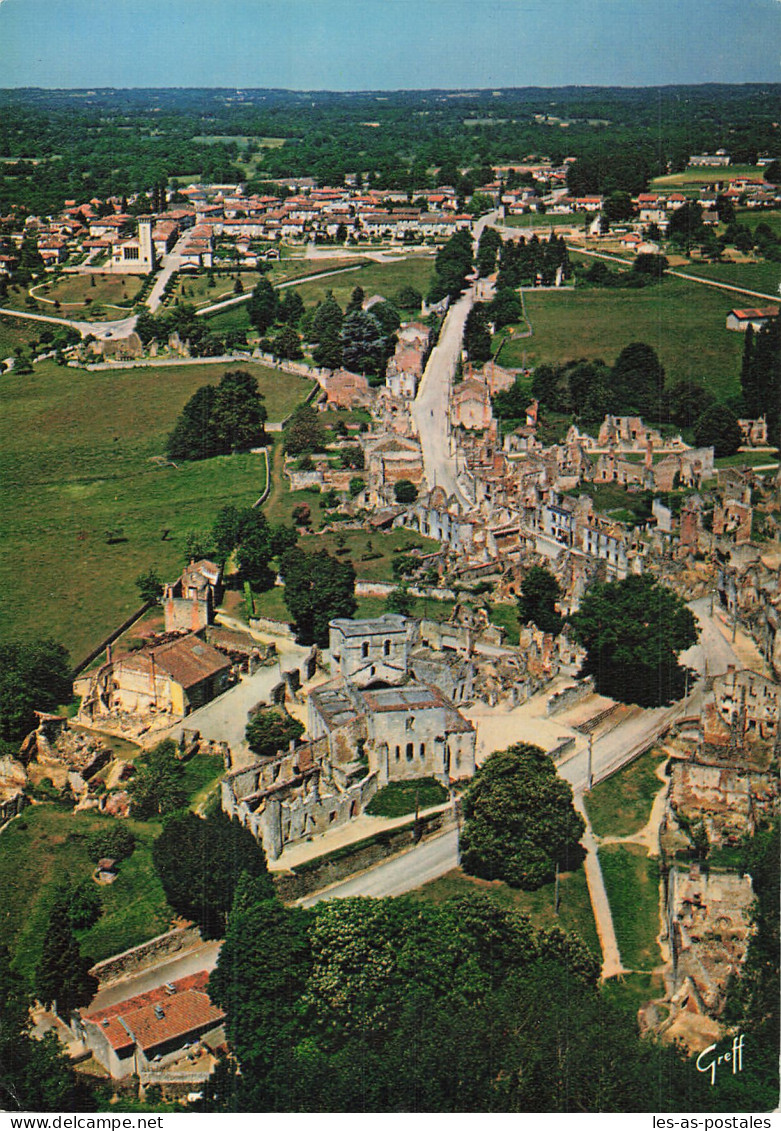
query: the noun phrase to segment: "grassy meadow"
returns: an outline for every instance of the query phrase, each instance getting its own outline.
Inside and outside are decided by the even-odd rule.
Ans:
[[[582,868],[574,872],[562,873],[560,877],[560,903],[558,916],[554,909],[554,883],[550,883],[535,891],[525,891],[513,888],[501,881],[490,881],[469,876],[459,868],[418,888],[411,894],[417,898],[436,903],[474,893],[486,894],[502,908],[527,914],[536,928],[545,929],[555,926],[576,934],[585,942],[594,956],[601,960],[601,953],[585,876]]]
[[[663,786],[655,770],[667,758],[663,751],[651,749],[593,788],[583,796],[594,833],[598,836],[627,836],[639,832],[649,820],[653,799]]]
[[[0,477],[4,486],[4,506],[0,515],[0,582],[5,598],[0,609],[0,639],[47,633],[64,642],[76,662],[140,603],[134,578],[154,566],[162,577],[175,577],[184,560],[184,536],[191,530],[208,529],[223,504],[250,505],[266,486],[264,458],[243,453],[175,467],[152,462],[164,452],[165,439],[183,405],[201,384],[218,381],[227,367],[194,365],[89,373],[43,363],[31,377],[6,375],[0,383]],[[265,395],[270,419],[280,419],[304,398],[310,387],[309,381],[248,363]],[[122,531],[121,539],[108,544],[106,530]]]
[[[525,292],[525,307],[534,331],[532,337],[508,339],[499,356],[500,364],[511,367],[562,362],[576,358],[601,359],[612,365],[622,349],[633,341],[644,341],[656,350],[665,368],[669,384],[682,380],[700,379],[722,399],[738,391],[744,336],[725,330],[726,315],[740,297],[668,276],[660,284],[640,290],[623,290],[585,287],[567,291]]]
[[[599,848],[599,860],[611,909],[617,942],[623,963],[628,969],[650,971],[661,963],[661,954],[656,937],[659,932],[659,872],[658,861],[649,857],[641,845],[629,843],[604,845]]]

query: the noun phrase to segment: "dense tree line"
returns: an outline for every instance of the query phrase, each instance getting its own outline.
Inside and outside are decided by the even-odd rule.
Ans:
[[[227,1037],[239,1069],[225,1061],[204,1088],[205,1111],[476,1111],[626,1111],[628,1095],[634,1111],[724,1110],[724,1102],[678,1050],[638,1036],[634,1018],[612,1006],[597,986],[598,964],[581,941],[557,928],[535,931],[525,915],[502,909],[485,895],[468,896],[434,905],[411,898],[327,900],[312,910],[286,908],[247,881],[236,893],[226,937],[208,987],[213,1000],[227,1011]]]
[[[570,278],[571,270],[567,249],[563,236],[558,236],[552,231],[547,240],[540,240],[536,234],[527,239],[523,236],[516,240],[507,240],[503,242],[499,258],[499,272],[497,282],[498,288],[516,288],[520,286],[532,286],[538,283],[547,286],[553,285],[560,269],[564,279]]]
[[[392,93],[380,104],[373,95],[247,90],[237,103],[228,92],[215,89],[74,92],[66,91],[18,90],[0,92],[0,156],[14,158],[0,178],[0,215],[15,203],[43,215],[61,208],[65,200],[148,192],[182,174],[206,181],[239,181],[244,175],[244,161],[260,158],[259,185],[296,176],[314,176],[320,183],[341,184],[347,173],[367,174],[369,186],[416,192],[444,184],[455,187],[464,206],[478,187],[493,179],[494,166],[519,160],[527,154],[544,154],[559,162],[567,155],[577,156],[569,175],[570,189],[578,193],[635,192],[645,187],[648,177],[685,167],[689,154],[726,147],[737,162],[754,162],[758,151],[774,151],[776,144],[772,107],[779,97],[772,83],[738,86],[668,87],[652,91],[602,88],[561,88],[555,92],[555,115],[568,122],[565,154],[559,133],[547,125],[552,93],[533,89],[473,92],[454,100],[434,91]],[[263,137],[287,138],[280,148],[264,148]],[[367,120],[380,122],[380,129],[366,127]]]

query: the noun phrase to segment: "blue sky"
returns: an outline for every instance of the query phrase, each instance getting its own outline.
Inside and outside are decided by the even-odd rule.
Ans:
[[[213,86],[346,90],[581,85],[647,85],[677,83],[778,81],[781,77],[781,0],[0,0],[0,86],[82,87]]]

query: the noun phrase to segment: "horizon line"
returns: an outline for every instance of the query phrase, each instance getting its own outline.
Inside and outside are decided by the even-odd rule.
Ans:
[[[310,95],[314,94],[375,95],[427,93],[473,93],[477,94],[518,91],[595,90],[666,90],[678,88],[769,86],[781,86],[781,80],[765,79],[751,79],[738,82],[718,80],[708,80],[697,82],[673,82],[645,84],[634,84],[566,83],[553,85],[499,86],[495,84],[484,86],[383,87],[340,89],[328,87],[304,88],[269,86],[206,85],[138,86],[100,86],[92,84],[81,86],[56,86],[26,85],[0,86],[0,92],[25,91],[39,91],[52,93],[150,91],[158,92],[195,90],[249,92],[266,91],[276,93]]]

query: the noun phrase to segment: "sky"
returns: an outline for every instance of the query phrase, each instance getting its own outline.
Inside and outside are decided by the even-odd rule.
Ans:
[[[33,86],[55,88],[221,86],[333,91],[579,85],[638,86],[714,82],[773,82],[781,80],[781,0],[0,0],[0,87]]]

